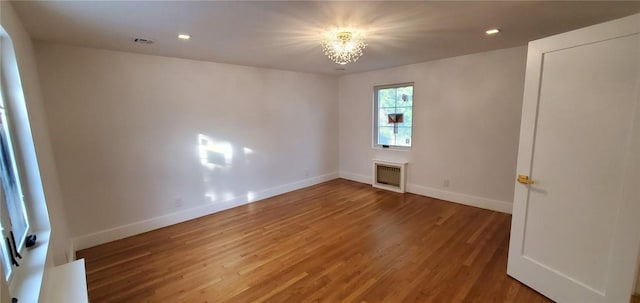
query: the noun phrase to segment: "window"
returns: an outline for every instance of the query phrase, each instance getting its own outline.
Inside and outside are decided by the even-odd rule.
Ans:
[[[5,277],[0,276],[0,285],[3,295],[19,299],[19,302],[38,302],[48,253],[51,231],[42,180],[36,156],[35,143],[31,130],[22,80],[19,73],[18,64],[13,42],[6,30],[0,24],[0,63],[1,67],[0,72],[0,150],[0,261]],[[37,232],[37,244],[25,250],[25,235]],[[21,266],[12,266],[12,256],[18,256],[12,244],[7,244],[6,237],[11,238],[12,232],[16,243],[15,247],[20,256],[15,260]],[[27,62],[33,59],[30,46],[23,45],[22,51]],[[35,66],[27,67],[26,71],[35,71]],[[28,39],[23,33],[19,33],[20,39]],[[38,80],[27,77],[32,81]]]
[[[374,146],[386,148],[391,147],[410,148],[412,144],[412,118],[413,96],[414,83],[404,83],[402,84],[387,85],[374,87]]]
[[[2,265],[7,279],[12,271],[12,260],[17,258],[15,251],[19,252],[23,246],[29,227],[16,161],[8,123],[4,101],[4,89],[0,89],[0,229],[2,236],[0,240],[2,248]],[[11,241],[10,245],[7,241]]]

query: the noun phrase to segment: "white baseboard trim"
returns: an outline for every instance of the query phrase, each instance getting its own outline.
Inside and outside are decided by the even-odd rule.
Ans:
[[[89,234],[72,238],[69,256],[70,255],[74,260],[76,251],[132,236],[153,230],[211,214],[228,209],[285,193],[338,178],[339,174],[335,172],[306,179],[270,188],[256,192],[254,196],[251,200],[246,196],[240,196],[225,202],[205,205],[176,212],[161,216],[140,221],[125,225],[112,228]]]
[[[513,204],[509,202],[492,199],[454,192],[413,184],[407,184],[407,192],[430,197],[442,200],[491,210],[511,214]],[[349,172],[341,171],[339,175],[342,178],[362,183],[368,184],[372,184],[372,176],[361,175]]]
[[[362,183],[369,184],[371,185],[373,181],[373,177],[371,176],[362,175],[349,172],[341,171],[339,174],[340,178],[341,178]]]
[[[491,210],[511,214],[512,212],[512,203],[504,201],[496,200],[482,197],[459,193],[428,187],[412,184],[407,184],[407,191],[413,193],[447,201]]]

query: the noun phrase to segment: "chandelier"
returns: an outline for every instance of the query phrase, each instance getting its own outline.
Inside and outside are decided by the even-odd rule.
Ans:
[[[363,35],[360,31],[349,29],[341,29],[332,31],[326,34],[325,40],[322,43],[323,53],[333,61],[339,64],[344,65],[351,62],[355,62],[363,54],[363,50],[366,46]]]

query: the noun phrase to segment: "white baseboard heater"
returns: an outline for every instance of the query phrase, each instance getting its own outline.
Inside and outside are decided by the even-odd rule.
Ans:
[[[393,162],[374,159],[373,164],[374,173],[373,171],[374,178],[372,186],[378,188],[403,193],[405,192],[406,174],[406,170],[407,162]]]

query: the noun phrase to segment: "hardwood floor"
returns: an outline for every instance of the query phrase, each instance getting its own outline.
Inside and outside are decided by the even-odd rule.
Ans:
[[[410,194],[401,194],[375,189],[368,185],[338,179],[247,205],[78,252],[78,258],[85,258],[90,302],[105,302],[552,302],[546,298],[506,275],[506,268],[510,219],[509,215]]]

